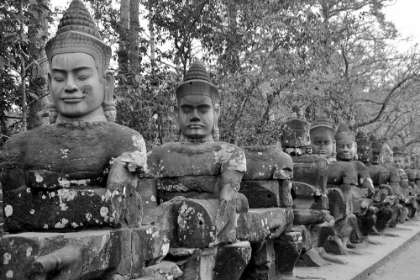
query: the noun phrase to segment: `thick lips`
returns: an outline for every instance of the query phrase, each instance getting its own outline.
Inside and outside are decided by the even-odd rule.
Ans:
[[[85,97],[84,96],[82,97],[63,97],[60,99],[64,101],[62,102],[69,103],[77,103],[82,101],[82,99],[83,101]]]
[[[199,129],[205,127],[202,125],[195,124],[193,125],[188,125],[187,127],[191,129]]]

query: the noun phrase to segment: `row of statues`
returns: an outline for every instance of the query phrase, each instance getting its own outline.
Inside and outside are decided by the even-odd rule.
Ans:
[[[384,234],[386,227],[393,227],[415,216],[420,179],[420,172],[405,165],[404,154],[360,132],[355,136],[344,123],[336,131],[328,117],[319,117],[311,124],[303,118],[300,108],[295,105],[293,116],[281,127],[280,146],[263,146],[240,147],[219,140],[218,118],[220,114],[219,93],[201,61],[194,62],[176,91],[177,141],[158,146],[147,152],[142,136],[136,131],[115,123],[116,112],[113,97],[114,76],[108,69],[112,51],[102,40],[91,16],[80,0],[73,0],[60,22],[56,36],[47,43],[46,51],[50,65],[48,81],[53,103],[50,107],[50,124],[15,135],[6,142],[0,154],[0,164],[3,195],[4,233],[0,238],[0,253],[4,259],[0,271],[0,279],[43,279],[66,280],[93,279],[273,279],[292,277],[294,265],[323,265],[326,261],[343,262],[333,255],[354,253],[358,242],[369,241],[369,234]]]

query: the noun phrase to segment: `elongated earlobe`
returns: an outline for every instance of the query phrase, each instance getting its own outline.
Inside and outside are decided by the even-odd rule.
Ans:
[[[114,74],[110,71],[106,71],[104,77],[105,77],[104,82],[104,100],[102,105],[104,110],[104,113],[106,117],[109,122],[115,122],[116,120],[116,106],[113,95],[114,91],[114,81],[115,83]]]

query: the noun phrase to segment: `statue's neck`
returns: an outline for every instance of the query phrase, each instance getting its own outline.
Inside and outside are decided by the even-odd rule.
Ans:
[[[214,142],[214,141],[213,137],[211,133],[203,137],[197,138],[189,137],[185,135],[181,132],[179,140],[179,142],[195,143],[199,143]]]

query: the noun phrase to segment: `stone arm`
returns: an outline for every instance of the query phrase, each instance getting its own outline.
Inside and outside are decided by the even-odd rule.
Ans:
[[[240,182],[244,173],[234,170],[227,170],[221,174],[221,188],[219,198],[219,207],[217,211],[215,223],[216,227],[216,243],[226,242],[233,243],[236,241],[236,232],[237,220],[240,213],[247,212],[249,207],[247,199],[244,195],[239,193]]]

